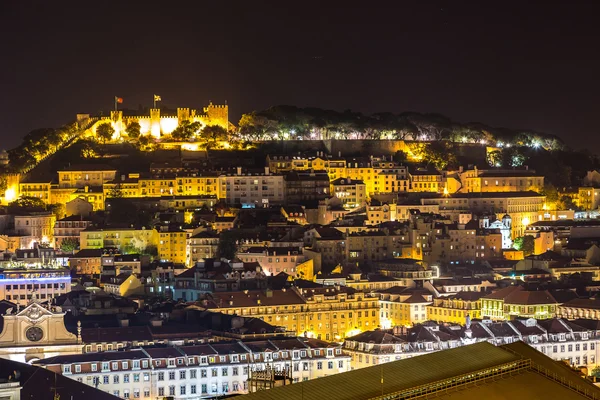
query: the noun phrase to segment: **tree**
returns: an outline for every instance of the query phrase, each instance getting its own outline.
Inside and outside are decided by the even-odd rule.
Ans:
[[[65,204],[61,203],[56,203],[47,206],[48,211],[50,211],[54,214],[55,214],[57,219],[59,219],[63,218],[66,214],[66,208]]]
[[[487,157],[489,165],[493,167],[502,167],[503,165],[503,156],[502,151],[498,150],[495,150],[488,153]]]
[[[238,238],[235,231],[223,231],[220,235],[217,250],[217,254],[219,258],[224,258],[228,260],[235,258],[238,248],[237,242]]]
[[[187,120],[181,123],[171,134],[173,139],[179,141],[188,141],[193,138],[193,136],[197,134],[201,127],[201,124],[198,122],[191,122]]]
[[[132,122],[127,126],[125,131],[129,138],[132,139],[136,140],[140,137],[141,131],[141,127],[139,123],[135,121],[133,122]]]
[[[110,123],[106,122],[101,124],[97,126],[96,131],[97,138],[104,144],[112,139],[113,135],[115,132],[114,128],[112,127]]]
[[[142,255],[147,255],[153,257],[157,257],[158,255],[158,249],[156,245],[149,245],[145,247],[141,252]]]
[[[68,253],[73,253],[74,251],[79,249],[80,245],[79,241],[77,238],[73,237],[68,237],[64,239],[63,239],[60,247],[63,252]]]
[[[591,375],[597,377],[595,378],[600,378],[600,366],[597,366],[593,368],[591,372]]]
[[[107,193],[107,197],[112,198],[123,198],[124,196],[122,189],[120,184],[116,184],[115,186],[111,188],[109,192]]]
[[[17,214],[25,212],[33,212],[46,211],[46,205],[43,200],[36,197],[24,196],[8,204],[8,212],[11,214]]]
[[[534,237],[530,235],[526,235],[519,237],[515,238],[513,245],[514,248],[519,251],[523,251],[525,257],[533,254],[534,250]]]
[[[202,140],[206,141],[211,147],[215,144],[220,141],[227,141],[227,130],[217,125],[208,125],[203,128],[201,132],[201,136]]]

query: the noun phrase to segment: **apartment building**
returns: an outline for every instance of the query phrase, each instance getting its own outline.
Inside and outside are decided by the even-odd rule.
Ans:
[[[484,318],[489,318],[493,320],[507,320],[519,317],[524,318],[547,319],[555,316],[559,303],[548,291],[530,291],[526,290],[521,286],[510,286],[498,290],[481,298],[481,316]]]
[[[92,222],[78,215],[71,216],[60,219],[55,222],[54,229],[55,247],[60,248],[62,241],[68,238],[80,241],[80,232],[86,229],[91,226]]]
[[[475,168],[459,173],[462,185],[461,192],[516,192],[539,191],[544,188],[544,177],[536,174],[534,170],[524,169],[492,169],[484,170]]]
[[[29,243],[28,248],[33,248],[34,243],[42,244],[40,243],[54,244],[54,228],[56,220],[55,214],[48,212],[33,212],[14,216],[15,232],[18,235],[27,237]]]
[[[32,297],[42,301],[48,301],[60,295],[67,293],[71,291],[71,278],[69,269],[65,268],[37,268],[33,269],[3,269],[0,281],[0,298],[24,306],[31,302]]]
[[[498,214],[502,213],[510,216],[512,220],[511,233],[513,239],[523,235],[528,225],[538,220],[540,215],[543,211],[546,197],[536,192],[531,191],[527,192],[503,192],[475,193],[457,193],[446,196],[420,199],[423,205],[435,205],[439,206],[439,212],[443,215],[447,215],[458,221],[460,213],[472,213],[477,214],[489,212]]]
[[[283,176],[271,174],[267,166],[264,171],[259,172],[243,171],[241,167],[237,167],[237,171],[219,175],[220,197],[230,204],[238,204],[257,207],[265,207],[272,203],[279,204],[284,203],[285,197],[285,184]]]
[[[118,397],[126,399],[153,399],[167,397],[177,400],[193,400],[210,397],[244,394],[248,392],[247,381],[253,371],[264,371],[268,366],[276,371],[287,371],[295,383],[348,371],[350,370],[350,357],[342,352],[341,346],[307,338],[274,338],[268,340],[238,341],[170,347],[146,347],[123,351],[112,351],[53,357],[36,361],[37,365],[97,388]]]
[[[88,228],[80,232],[80,249],[118,248],[122,250],[131,246],[142,249],[149,245],[154,245],[158,247],[159,235],[155,229],[117,228],[110,228],[102,229]]]
[[[106,183],[114,180],[118,171],[114,168],[104,164],[81,164],[70,166],[58,172],[59,188],[80,188],[96,186],[97,187],[102,187],[104,183]]]
[[[347,336],[363,330],[372,329],[379,326],[379,309],[378,298],[364,293],[356,292],[352,289],[341,287],[322,287],[324,288],[304,289],[295,288],[276,290],[213,293],[201,302],[202,307],[213,311],[259,318],[270,324],[283,327],[287,331],[293,332],[297,335],[312,337],[328,341],[338,341]]]
[[[331,194],[339,199],[344,207],[349,208],[353,208],[360,207],[366,204],[367,198],[367,187],[363,181],[350,178],[340,178],[331,182]]]
[[[462,324],[438,324],[429,322],[409,328],[400,327],[390,330],[367,331],[345,340],[343,350],[351,356],[352,370],[431,353],[438,351],[486,341],[497,346],[521,341],[557,361],[566,361],[573,367],[587,367],[589,372],[598,364],[600,336],[596,320],[579,320],[551,319],[540,321],[533,319],[519,319],[514,321],[494,322],[490,320],[476,321],[466,321]]]
[[[191,266],[202,260],[216,257],[219,240],[219,235],[212,231],[201,231],[187,238],[188,257],[189,259],[187,264]]]

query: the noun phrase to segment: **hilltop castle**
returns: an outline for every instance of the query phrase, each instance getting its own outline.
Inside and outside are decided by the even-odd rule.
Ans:
[[[111,111],[110,116],[102,117],[92,117],[88,114],[77,114],[77,121],[80,126],[88,126],[89,134],[95,136],[97,126],[106,122],[110,122],[115,131],[113,140],[119,139],[123,135],[128,125],[133,122],[138,122],[141,127],[141,136],[150,135],[155,138],[159,138],[163,135],[172,133],[183,121],[198,122],[203,126],[210,125],[217,125],[229,130],[234,126],[228,121],[228,105],[215,105],[211,103],[203,109],[203,113],[198,113],[197,110],[188,108],[177,108],[176,113],[164,109],[161,116],[161,109],[157,108],[150,109],[149,115],[141,116],[131,115],[121,110],[115,111]]]

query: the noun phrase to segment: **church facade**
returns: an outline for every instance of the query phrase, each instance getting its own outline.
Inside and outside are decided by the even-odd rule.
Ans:
[[[59,355],[80,354],[82,350],[81,335],[81,329],[79,325],[77,336],[66,329],[64,321],[65,313],[52,311],[34,300],[22,309],[15,305],[17,309],[9,308],[2,317],[3,322],[0,334],[0,357],[16,361],[29,363],[37,359],[42,359]]]

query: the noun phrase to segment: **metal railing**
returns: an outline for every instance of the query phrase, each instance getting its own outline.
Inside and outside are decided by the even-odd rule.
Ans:
[[[444,394],[450,391],[456,391],[481,382],[503,378],[531,368],[531,359],[523,359],[480,370],[433,382],[387,394],[370,398],[373,400],[395,400],[416,399],[434,395]]]

